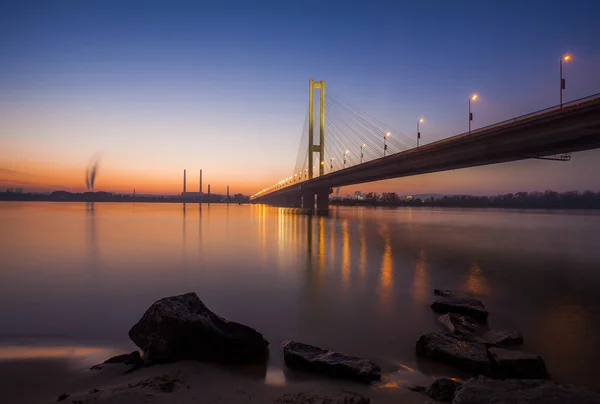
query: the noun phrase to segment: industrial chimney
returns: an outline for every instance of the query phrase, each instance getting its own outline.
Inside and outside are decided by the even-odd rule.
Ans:
[[[229,190],[229,185],[227,185],[227,199],[229,202],[230,196],[229,192],[230,188]]]
[[[208,184],[208,195],[210,198],[210,184]]]
[[[183,193],[187,192],[186,191],[186,171],[184,168],[183,179]]]
[[[199,184],[199,192],[201,195],[203,191],[202,182],[202,169],[200,169],[200,175],[199,179],[200,177]]]

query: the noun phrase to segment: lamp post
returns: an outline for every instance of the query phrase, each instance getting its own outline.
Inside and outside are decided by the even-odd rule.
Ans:
[[[347,149],[344,153],[343,157],[343,161],[344,169],[346,168],[346,157],[349,152]]]
[[[390,132],[386,132],[386,134],[384,136],[384,149],[383,154],[385,158],[386,155],[387,146],[386,141],[387,137],[391,136],[390,135]]]
[[[424,118],[420,118],[417,122],[417,147],[419,147],[420,134],[419,125],[419,124],[424,122]]]
[[[560,109],[564,108],[563,107],[563,90],[565,90],[566,86],[566,82],[564,78],[563,77],[563,63],[569,62],[572,58],[571,54],[566,54],[560,58]]]
[[[360,155],[361,161],[361,165],[363,162],[363,148],[367,145],[363,143],[361,146],[361,151]]]
[[[330,160],[330,172],[334,171],[333,170],[333,165],[332,163],[335,158],[333,157],[331,157]]]
[[[478,95],[477,94],[473,94],[473,95],[469,97],[469,135],[471,132],[471,122],[473,119],[473,115],[471,112],[471,101],[475,101],[478,97]]]

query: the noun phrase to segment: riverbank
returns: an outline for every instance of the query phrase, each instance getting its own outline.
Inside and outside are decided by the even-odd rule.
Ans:
[[[62,403],[84,404],[90,402],[105,404],[144,403],[225,403],[229,404],[248,403],[320,403],[311,400],[321,397],[355,400],[347,403],[362,403],[358,399],[363,396],[379,403],[398,403],[419,404],[427,402],[425,396],[406,390],[401,383],[409,384],[410,372],[405,369],[376,385],[369,385],[319,376],[319,377],[291,372],[282,367],[257,368],[245,366],[231,367],[209,363],[186,361],[146,367],[130,374],[123,374],[126,367],[122,364],[102,365],[102,370],[83,369],[83,363],[89,364],[94,355],[83,358],[22,359],[11,361],[0,361],[0,373],[2,402],[8,404],[26,403],[37,404],[52,403],[63,397]],[[281,398],[291,395],[298,401],[286,401]]]

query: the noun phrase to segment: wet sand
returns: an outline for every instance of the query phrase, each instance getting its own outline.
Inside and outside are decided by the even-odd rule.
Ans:
[[[70,358],[48,358],[42,359],[0,360],[0,383],[2,404],[25,403],[38,404],[55,402],[64,393],[69,394],[61,403],[83,404],[88,402],[109,404],[142,403],[275,403],[286,394],[304,393],[304,399],[296,402],[314,402],[315,396],[332,398],[344,396],[351,397],[355,393],[379,403],[425,403],[427,397],[407,390],[401,384],[409,381],[410,371],[403,369],[393,377],[385,376],[381,383],[369,385],[315,375],[304,374],[282,369],[259,369],[255,367],[227,367],[215,364],[186,361],[148,367],[129,374],[122,373],[129,367],[122,364],[103,365],[101,370],[84,369]]]

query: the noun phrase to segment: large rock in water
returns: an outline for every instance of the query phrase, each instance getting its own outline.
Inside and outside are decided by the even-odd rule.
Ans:
[[[494,369],[502,376],[508,378],[539,379],[547,377],[547,372],[545,364],[543,360],[540,356],[521,351],[498,348],[489,348],[489,352],[492,356]]]
[[[381,370],[379,366],[367,360],[330,351],[306,344],[289,340],[282,343],[283,348],[284,358],[286,365],[293,369],[316,372],[338,377],[348,378],[365,382],[369,382],[381,379]]]
[[[455,366],[464,370],[488,374],[491,368],[491,363],[489,359],[487,350],[485,345],[479,342],[471,341],[465,339],[447,332],[433,332],[421,336],[416,343],[416,351],[418,355],[440,361]]]
[[[468,380],[456,390],[452,404],[522,404],[526,403],[545,404],[600,404],[600,395],[586,390],[545,380],[526,380],[510,379],[502,381],[479,376]]]
[[[474,338],[474,340],[484,343],[487,346],[498,346],[515,345],[519,345],[523,343],[523,337],[518,331],[514,330],[501,330],[491,329],[479,336]]]
[[[181,295],[163,298],[153,303],[138,322],[129,330],[129,336],[136,345],[141,348],[151,361],[159,362],[183,359],[212,360],[231,363],[251,361],[266,357],[268,343],[259,332],[245,325],[225,320],[208,309],[194,292]]]
[[[454,313],[468,316],[480,322],[487,322],[488,313],[483,304],[480,300],[467,298],[462,298],[444,297],[435,301],[431,306],[436,311],[442,313]]]
[[[461,335],[470,335],[474,333],[478,330],[479,326],[476,321],[472,318],[467,316],[463,316],[455,313],[446,313],[439,317],[438,320],[449,332]]]

